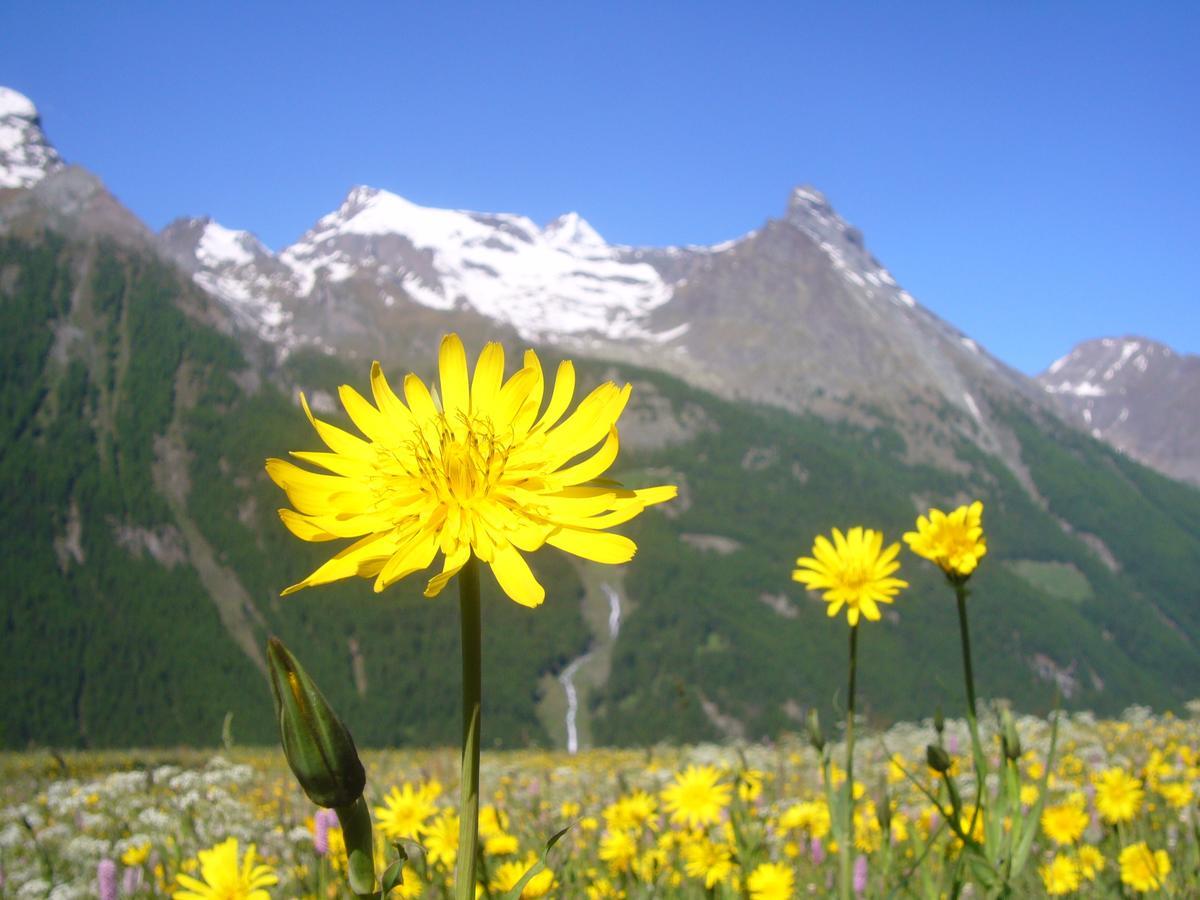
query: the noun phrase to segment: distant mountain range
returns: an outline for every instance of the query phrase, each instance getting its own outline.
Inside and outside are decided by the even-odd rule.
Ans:
[[[488,735],[503,745],[565,742],[563,673],[576,679],[580,740],[615,743],[768,735],[799,726],[806,707],[832,705],[844,648],[824,614],[789,582],[790,562],[831,526],[869,523],[897,538],[927,506],[983,498],[992,550],[974,586],[982,693],[1045,709],[1059,690],[1068,704],[1112,711],[1133,702],[1178,707],[1200,683],[1200,491],[1147,470],[1130,456],[1195,479],[1194,360],[1148,344],[1099,341],[1079,348],[1036,381],[1015,372],[910,296],[815,188],[796,188],[783,214],[737,240],[711,247],[635,248],[608,244],[574,212],[541,227],[522,216],[422,208],[386,191],[360,187],[282,253],[210,219],[180,219],[155,236],[92,175],[59,159],[27,98],[0,88],[0,531],[5,557],[0,676],[16,699],[0,711],[0,743],[119,744],[215,740],[225,711],[234,711],[246,740],[268,740],[265,692],[255,693],[268,631],[290,641],[368,744],[453,741],[455,610],[403,582],[382,599],[348,582],[280,600],[278,593],[328,555],[283,533],[273,510],[283,499],[262,473],[262,459],[316,443],[294,400],[301,388],[327,416],[337,418],[336,385],[365,380],[367,360],[428,376],[440,334],[456,329],[473,349],[489,339],[579,361],[582,385],[612,378],[634,382],[633,402],[622,421],[619,476],[633,483],[679,483],[679,500],[630,524],[641,552],[624,568],[579,567],[547,552],[534,558],[551,598],[532,614],[492,595],[487,606]],[[878,719],[922,715],[957,692],[956,635],[935,573],[906,558],[911,591],[870,635],[873,665],[863,672],[864,708]]]

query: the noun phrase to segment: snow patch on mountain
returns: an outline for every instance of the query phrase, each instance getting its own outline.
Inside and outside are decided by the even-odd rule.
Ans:
[[[265,254],[266,250],[256,238],[248,232],[229,229],[215,222],[209,221],[205,226],[197,250],[197,257],[200,262],[208,266],[219,266],[227,264],[242,265],[249,263],[255,258],[255,249]]]
[[[63,165],[61,158],[42,132],[39,114],[34,104],[22,94],[10,88],[0,86],[0,188],[29,188]]]
[[[436,309],[471,308],[488,317],[511,325],[526,339],[590,334],[611,339],[662,339],[641,324],[650,311],[670,300],[673,290],[650,264],[625,259],[620,248],[609,245],[579,214],[569,213],[540,228],[528,217],[423,207],[388,191],[359,186],[351,192],[338,210],[322,218],[310,232],[283,252],[279,259],[296,274],[302,295],[311,292],[319,279],[336,282],[363,274],[364,250],[369,256],[384,237],[397,238],[418,257],[405,266],[381,253],[370,260],[377,282],[392,280],[415,302]]]

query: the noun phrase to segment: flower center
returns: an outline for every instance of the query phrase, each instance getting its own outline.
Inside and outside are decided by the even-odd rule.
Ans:
[[[427,490],[440,502],[463,508],[469,508],[486,499],[503,475],[511,443],[495,432],[490,421],[485,419],[467,419],[452,426],[443,415],[438,417],[432,437],[427,430],[418,440],[413,454]]]

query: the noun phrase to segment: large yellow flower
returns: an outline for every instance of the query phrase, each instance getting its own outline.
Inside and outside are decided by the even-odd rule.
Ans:
[[[296,452],[291,455],[333,474],[318,474],[279,459],[267,460],[268,475],[284,490],[295,509],[279,510],[285,526],[308,542],[359,538],[285,593],[357,575],[374,578],[376,592],[430,565],[439,551],[444,554],[443,571],[428,581],[425,596],[436,596],[473,555],[490,566],[506,595],[525,606],[538,606],[545,594],[522,555],[547,544],[590,560],[606,563],[626,563],[637,550],[631,539],[603,530],[629,520],[648,506],[676,496],[673,485],[631,491],[601,477],[614,461],[619,447],[616,422],[632,390],[609,382],[598,386],[564,419],[576,388],[572,363],[560,363],[547,406],[542,410],[545,382],[537,355],[526,350],[522,368],[505,381],[503,347],[493,342],[484,347],[471,377],[462,341],[453,333],[442,340],[439,357],[440,403],[419,378],[409,373],[403,384],[403,401],[393,392],[377,362],[370,371],[374,406],[348,385],[338,389],[343,406],[366,440],[315,418],[301,397],[308,418],[331,452]]]
[[[1113,824],[1132,820],[1140,809],[1144,795],[1140,780],[1134,778],[1119,768],[1111,768],[1102,772],[1094,779],[1095,789],[1095,805],[1104,820]]]
[[[270,900],[270,895],[264,888],[277,884],[278,879],[271,867],[266,865],[256,865],[256,847],[252,844],[248,847],[243,862],[239,865],[238,840],[231,837],[221,843],[198,854],[201,881],[182,873],[177,876],[179,884],[184,890],[177,891],[172,895],[174,900]]]
[[[710,825],[718,822],[722,810],[730,803],[732,790],[729,784],[719,784],[721,773],[713,767],[689,765],[684,772],[676,774],[674,783],[663,790],[662,795],[664,808],[670,815],[672,822],[694,828]]]
[[[952,578],[963,580],[971,575],[987,551],[982,525],[983,503],[977,500],[968,506],[961,506],[948,514],[932,508],[927,516],[920,516],[917,521],[917,531],[904,533],[903,539],[914,553],[937,564]]]
[[[1172,870],[1169,856],[1165,850],[1151,851],[1145,842],[1140,842],[1122,849],[1119,858],[1121,881],[1138,892],[1147,892],[1160,889],[1164,886],[1166,878]]]
[[[811,557],[799,557],[792,578],[809,589],[824,591],[824,598],[829,604],[827,614],[833,618],[845,604],[850,626],[857,625],[860,615],[877,622],[881,616],[877,603],[891,603],[900,589],[908,586],[907,582],[891,576],[900,568],[895,559],[900,548],[897,542],[884,549],[882,532],[855,526],[845,534],[836,528],[832,530],[833,542],[821,534],[815,540]]]

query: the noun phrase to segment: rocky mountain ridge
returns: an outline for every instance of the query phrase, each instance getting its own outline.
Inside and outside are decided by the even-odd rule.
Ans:
[[[1037,377],[1038,384],[1058,403],[1065,415],[1096,438],[1107,442],[1134,458],[1173,477],[1200,484],[1200,356],[1178,353],[1165,344],[1140,337],[1094,339],[1080,344]]]

